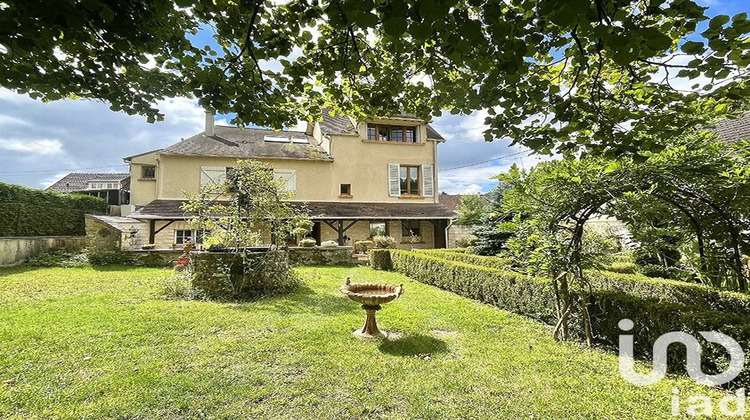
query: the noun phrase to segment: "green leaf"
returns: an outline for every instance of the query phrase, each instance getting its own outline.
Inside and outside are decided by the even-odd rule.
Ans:
[[[730,19],[729,16],[725,15],[718,15],[716,16],[710,20],[709,24],[709,28],[712,29],[717,29],[728,23]]]
[[[687,41],[682,45],[681,49],[683,53],[690,54],[699,54],[703,53],[704,49],[704,44],[701,42],[691,41]]]

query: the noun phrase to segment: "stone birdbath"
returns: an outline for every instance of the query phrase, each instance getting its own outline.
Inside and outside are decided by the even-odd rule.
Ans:
[[[381,309],[382,304],[393,301],[403,293],[403,285],[396,286],[380,284],[364,283],[352,284],[348,277],[344,286],[340,288],[340,291],[345,294],[352,300],[358,303],[362,304],[362,309],[366,310],[366,318],[363,327],[354,331],[353,335],[362,338],[387,338],[388,333],[378,329],[375,313]]]

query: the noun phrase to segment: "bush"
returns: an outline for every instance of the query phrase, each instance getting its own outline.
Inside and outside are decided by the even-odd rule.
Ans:
[[[195,300],[200,299],[204,296],[193,285],[190,271],[181,271],[161,278],[162,288],[162,296],[167,299],[174,299]]]
[[[633,274],[637,273],[637,269],[638,269],[637,265],[631,262],[621,262],[615,261],[610,264],[606,269],[612,272],[624,274]]]
[[[89,261],[92,265],[102,266],[107,265],[120,264],[124,264],[132,261],[126,255],[121,252],[117,251],[91,251],[86,253]]]
[[[532,317],[549,323],[554,320],[554,297],[551,281],[529,277],[516,273],[449,260],[419,252],[400,250],[385,251],[390,254],[393,269],[409,276],[418,281],[436,286],[470,298],[494,305],[500,308]]]
[[[82,267],[90,265],[87,257],[84,253],[76,252],[54,251],[48,253],[42,254],[38,256],[29,258],[25,264],[30,266],[41,267],[60,267],[67,268]]]
[[[373,269],[380,270],[391,270],[392,268],[391,255],[388,249],[373,249],[370,253],[370,264]]]
[[[286,251],[275,249],[265,252],[225,253],[193,253],[187,271],[191,276],[191,283],[197,294],[211,299],[226,300],[247,300],[287,293],[291,293],[299,286],[300,280],[293,272],[289,264]]]
[[[354,245],[355,249],[357,252],[366,253],[373,249],[375,245],[374,241],[367,240],[364,240],[360,241],[356,241]]]
[[[618,345],[621,332],[618,326],[619,321],[626,318],[633,320],[636,356],[650,359],[654,341],[662,334],[673,331],[684,331],[699,337],[698,331],[719,331],[735,339],[744,348],[750,347],[750,324],[748,320],[750,297],[741,294],[716,291],[703,286],[664,280],[651,280],[643,276],[598,272],[587,272],[593,287],[590,310],[595,342],[611,346]],[[380,250],[390,255],[394,269],[418,281],[434,285],[449,291],[552,324],[556,319],[554,312],[554,295],[551,282],[497,269],[448,260],[441,257],[406,250]],[[723,371],[728,363],[728,356],[720,345],[704,342],[703,371],[711,375]],[[685,367],[685,352],[683,347],[669,353],[669,366],[677,371]],[[750,386],[750,369],[745,369],[729,388]],[[573,336],[581,337],[583,333],[580,321],[572,319],[571,328]],[[602,290],[604,286],[613,290]],[[575,302],[577,293],[573,291]]]
[[[637,271],[648,277],[678,280],[688,282],[694,281],[694,278],[692,274],[676,266],[666,267],[655,264],[648,264],[637,266]]]
[[[598,342],[613,346],[619,346],[619,336],[623,333],[618,326],[619,321],[626,318],[634,321],[634,328],[628,333],[633,335],[635,354],[638,358],[652,360],[653,343],[663,334],[674,331],[688,332],[702,343],[701,370],[708,374],[714,374],[724,371],[729,365],[728,353],[721,345],[705,341],[700,335],[699,331],[715,331],[723,333],[733,338],[746,350],[750,345],[750,324],[745,315],[709,310],[698,310],[684,305],[636,296],[614,291],[597,290],[593,292],[591,314],[592,326]],[[671,372],[684,373],[686,364],[684,346],[672,346],[668,354],[668,365]],[[746,362],[746,367],[732,383],[725,385],[728,388],[750,387],[750,369]]]
[[[375,244],[378,248],[390,248],[394,246],[397,242],[394,237],[389,236],[379,235],[373,237],[373,240]]]
[[[50,236],[85,235],[85,214],[101,214],[106,212],[107,206],[105,200],[87,195],[77,194],[63,194],[52,191],[37,190],[16,185],[0,183],[0,236]]]
[[[458,252],[453,252],[446,250],[440,250],[434,249],[432,250],[416,250],[414,251],[446,259],[451,261],[455,261],[487,267],[505,270],[509,270],[512,262],[507,258],[487,256],[482,256]]]
[[[312,247],[316,245],[316,240],[312,238],[305,238],[299,241],[299,245],[303,247]]]

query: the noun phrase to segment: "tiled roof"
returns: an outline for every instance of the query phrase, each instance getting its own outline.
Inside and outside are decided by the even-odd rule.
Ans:
[[[388,219],[392,220],[405,219],[449,219],[458,217],[453,211],[440,204],[392,203],[310,202],[308,203],[292,203],[301,207],[306,206],[308,213],[312,219],[342,219],[346,220],[363,219]],[[182,210],[183,200],[155,200],[128,216],[137,219],[182,219],[192,216]]]
[[[349,118],[344,116],[331,116],[325,109],[322,116],[323,120],[319,123],[321,131],[325,134],[357,134],[356,127],[354,127]]]
[[[750,112],[748,112],[736,119],[725,119],[717,122],[711,131],[715,132],[719,137],[719,140],[724,142],[731,143],[741,140],[750,140]]]
[[[52,190],[60,192],[69,192],[82,191],[87,189],[88,182],[93,180],[110,182],[128,180],[121,184],[121,188],[125,190],[129,189],[129,183],[130,173],[70,173],[47,188],[48,190]]]
[[[316,142],[313,137],[303,132],[291,131],[276,131],[263,129],[216,126],[214,131],[215,135],[209,137],[201,133],[181,141],[161,150],[159,154],[202,156],[222,156],[240,158],[278,158],[328,161],[333,160]],[[290,142],[274,142],[264,141],[265,136],[299,139],[306,139],[309,143],[301,144]]]
[[[452,210],[456,210],[461,200],[462,195],[458,194],[441,194],[438,196],[440,204],[441,204]]]

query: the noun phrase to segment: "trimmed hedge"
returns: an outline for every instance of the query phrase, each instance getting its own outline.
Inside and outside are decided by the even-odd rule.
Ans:
[[[73,235],[80,236],[85,235],[84,214],[101,214],[106,212],[107,204],[103,199],[81,194],[63,194],[52,191],[37,190],[25,187],[0,182],[0,237],[15,236],[64,236]]]
[[[490,256],[481,256],[473,254],[451,251],[443,249],[427,249],[423,250],[415,250],[413,251],[453,261],[461,262],[469,264],[480,265],[486,267],[505,270],[509,270],[512,263],[510,259]]]
[[[492,304],[506,310],[522,314],[548,322],[554,321],[554,296],[551,282],[547,280],[527,277],[518,273],[453,261],[421,253],[402,250],[384,250],[389,253],[393,269],[409,276],[418,281],[436,286],[473,299]]]
[[[750,319],[747,315],[750,297],[741,294],[718,291],[702,286],[672,281],[647,279],[643,276],[600,272],[586,272],[592,281],[590,314],[596,342],[608,346],[617,346],[621,332],[618,326],[619,321],[625,318],[633,320],[636,326],[630,333],[634,335],[636,356],[650,360],[654,341],[662,334],[673,331],[683,331],[693,334],[704,344],[703,371],[711,375],[724,370],[728,364],[728,356],[720,345],[704,342],[698,331],[719,331],[737,340],[744,349],[750,348]],[[551,282],[546,279],[531,278],[517,273],[450,260],[426,253],[401,250],[380,250],[390,256],[379,255],[378,260],[392,264],[393,269],[409,276],[414,280],[433,285],[469,298],[476,299],[503,309],[535,318],[551,324],[555,321],[554,308],[554,293]],[[683,372],[685,365],[685,350],[679,346],[672,346],[669,355],[669,365],[672,372]],[[728,386],[732,388],[750,386],[750,363],[746,363],[746,369]],[[580,320],[572,319],[571,326],[573,336],[583,336]]]
[[[389,270],[393,269],[392,264],[390,250],[388,249],[373,249],[370,253],[370,263],[371,267],[377,270]]]
[[[615,261],[605,268],[612,272],[624,274],[633,274],[637,273],[637,268],[638,268],[636,264],[631,262],[619,262]]]

